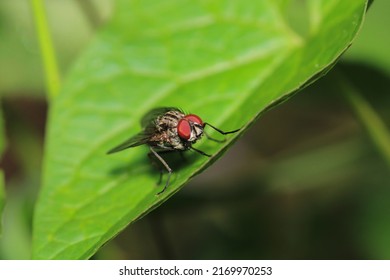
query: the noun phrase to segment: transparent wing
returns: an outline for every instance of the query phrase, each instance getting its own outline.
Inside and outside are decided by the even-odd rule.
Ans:
[[[162,115],[166,113],[167,112],[175,110],[181,112],[182,112],[182,110],[178,108],[174,107],[160,107],[151,110],[145,114],[141,120],[141,123],[142,127],[147,127],[151,125],[157,118],[157,117]]]
[[[128,148],[130,148],[145,144],[148,142],[149,136],[143,132],[132,137],[115,147],[108,151],[107,154],[110,154],[118,152]]]

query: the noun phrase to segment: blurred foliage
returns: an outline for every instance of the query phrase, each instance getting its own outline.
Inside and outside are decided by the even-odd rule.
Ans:
[[[376,0],[370,8],[369,12],[366,16],[366,23],[363,27],[357,39],[343,58],[347,60],[366,64],[383,71],[389,75],[390,75],[390,57],[388,47],[390,44],[390,39],[389,32],[386,27],[390,26],[390,19],[389,15],[390,7],[390,1],[382,0]]]
[[[95,255],[95,259],[204,259],[208,258],[235,259],[390,259],[390,253],[390,178],[387,166],[364,133],[345,100],[334,86],[336,80],[330,75],[306,89],[286,103],[264,115],[240,141],[219,161],[196,178],[168,202],[124,231]],[[3,233],[0,242],[0,259],[25,259],[30,257],[31,227],[32,212],[40,180],[46,106],[43,101],[41,65],[28,5],[20,1],[0,1],[0,34],[3,42],[0,46],[0,94],[5,95],[3,102],[6,129],[7,149],[0,165],[5,172],[7,195]],[[366,23],[357,41],[345,55],[340,64],[344,72],[382,118],[386,124],[390,124],[389,68],[390,54],[386,50],[390,36],[385,28],[390,9],[388,0],[376,0],[367,15]],[[53,4],[51,23],[59,29],[54,33],[58,52],[62,71],[66,72],[78,53],[90,39],[96,28],[89,26],[75,1],[46,1]],[[79,16],[78,20],[61,21],[62,15]],[[73,11],[65,14],[64,5]]]
[[[0,95],[43,95],[43,69],[30,5],[30,0],[24,0],[10,1],[0,1],[0,37],[2,38],[0,46],[0,87]],[[91,39],[97,27],[109,17],[112,11],[112,4],[110,0],[74,0],[70,1],[44,1],[47,9],[48,20],[49,20],[54,42],[57,52],[61,72],[65,73],[73,61],[75,57],[88,43]],[[86,8],[89,12],[87,15],[85,12]],[[92,16],[88,14],[92,12]]]
[[[2,235],[3,211],[5,200],[5,192],[4,187],[5,189],[3,169],[2,171],[0,168],[0,236]],[[5,144],[4,130],[3,125],[4,125],[3,120],[2,108],[0,106],[0,157],[1,159],[4,150]]]

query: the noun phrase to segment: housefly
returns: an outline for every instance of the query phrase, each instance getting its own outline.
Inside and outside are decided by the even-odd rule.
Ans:
[[[164,192],[168,186],[172,172],[172,170],[167,163],[162,157],[161,154],[169,152],[192,150],[210,158],[212,156],[192,146],[204,135],[209,139],[218,142],[224,142],[224,140],[218,140],[210,137],[204,129],[209,126],[218,132],[224,135],[234,133],[241,129],[226,132],[221,130],[206,122],[203,122],[201,118],[194,114],[186,114],[180,109],[173,107],[163,107],[150,110],[141,120],[142,131],[119,145],[108,151],[107,154],[111,154],[130,148],[145,144],[149,146],[150,150],[148,156],[152,159],[157,159],[164,166],[168,173],[168,177],[164,187],[158,194],[158,195]],[[161,172],[159,182],[161,182]]]

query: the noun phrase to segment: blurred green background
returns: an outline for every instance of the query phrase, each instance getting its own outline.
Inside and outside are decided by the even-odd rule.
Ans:
[[[332,72],[295,96],[286,103],[265,114],[223,158],[192,181],[180,192],[159,208],[129,227],[94,255],[96,259],[327,259],[390,259],[390,168],[363,129],[350,104],[335,86],[336,73]],[[1,159],[1,169],[5,171],[7,199],[3,220],[3,231],[0,240],[0,259],[30,259],[31,230],[33,207],[40,185],[41,167],[47,110],[42,67],[29,0],[0,1],[0,93],[6,133],[7,148]],[[372,106],[386,124],[390,123],[390,54],[388,50],[390,43],[390,33],[385,27],[390,25],[390,1],[376,0],[369,10],[364,27],[356,41],[343,57],[337,66]],[[113,10],[113,3],[109,0],[46,1],[50,25],[62,75],[64,75],[82,50],[93,38],[94,34],[110,16]]]

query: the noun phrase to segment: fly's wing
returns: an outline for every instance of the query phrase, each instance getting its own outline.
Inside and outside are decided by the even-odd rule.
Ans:
[[[152,124],[154,124],[154,121],[160,116],[170,111],[177,111],[182,112],[182,110],[178,108],[174,107],[160,107],[151,110],[144,115],[141,121],[141,124],[144,128],[149,126]]]
[[[106,153],[109,154],[110,154],[118,152],[128,148],[130,148],[145,144],[146,144],[149,138],[149,136],[144,132],[142,132],[130,138],[119,145],[113,148]]]
[[[151,110],[143,116],[141,120],[141,124],[144,130],[140,133],[134,136],[117,146],[107,152],[109,154],[115,153],[123,150],[129,148],[135,147],[140,145],[147,144],[151,136],[154,135],[156,129],[155,120],[160,116],[170,111],[177,111],[182,112],[182,110],[174,107],[160,107]]]

